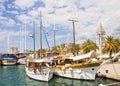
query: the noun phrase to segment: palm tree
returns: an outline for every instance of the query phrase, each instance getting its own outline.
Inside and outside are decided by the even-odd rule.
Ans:
[[[112,58],[112,54],[115,53],[117,53],[119,51],[120,45],[120,41],[118,39],[114,39],[113,36],[107,36],[106,39],[105,46],[102,51],[104,53],[109,53],[109,57]]]
[[[39,49],[37,52],[37,55],[40,56],[40,53],[42,55],[46,53],[48,51],[45,49],[41,49],[43,50]]]
[[[119,52],[120,50],[120,39],[115,39],[115,40],[118,44]]]
[[[87,53],[93,50],[96,51],[98,49],[99,49],[95,42],[91,41],[92,40],[87,39],[82,45],[81,47],[84,53]]]
[[[80,51],[80,44],[77,44],[73,45],[75,44],[70,44],[68,50],[68,52],[73,53],[73,55],[77,54],[78,56],[78,52]]]

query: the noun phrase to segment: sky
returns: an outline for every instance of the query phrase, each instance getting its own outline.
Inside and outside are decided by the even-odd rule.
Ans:
[[[48,48],[47,42],[46,41],[45,36],[46,34],[50,47],[54,46],[54,43],[53,30],[56,30],[56,45],[59,45],[63,43],[73,43],[73,37],[72,32],[73,34],[72,22],[68,20],[72,19],[76,20],[75,25],[75,39],[76,43],[82,43],[86,40],[89,39],[93,41],[96,41],[96,33],[98,28],[100,24],[101,23],[105,32],[106,36],[113,36],[117,38],[120,38],[120,4],[119,6],[120,0],[0,0],[0,51],[1,53],[6,52],[8,51],[9,47],[16,47],[20,50],[21,50],[20,46],[22,45],[22,47],[26,47],[27,50],[33,50],[33,38],[29,36],[31,35],[29,34],[33,32],[33,29],[35,29],[36,50],[38,50],[40,47],[40,13],[41,11],[42,19],[42,23],[43,27],[42,28],[44,32],[45,30],[45,35],[43,32],[43,38],[42,42],[43,44],[43,48]],[[26,40],[25,44],[24,41],[20,42],[21,39]],[[33,21],[35,22],[35,26],[34,28]],[[24,31],[26,28],[26,32],[23,33],[23,29]],[[20,33],[22,33],[22,36],[20,36]]]

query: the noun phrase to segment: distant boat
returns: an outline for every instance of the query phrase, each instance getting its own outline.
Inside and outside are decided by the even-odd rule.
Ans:
[[[26,68],[26,73],[29,77],[33,79],[47,82],[51,80],[53,76],[53,72],[54,72],[52,65],[51,66],[52,61],[49,59],[27,59],[26,64],[25,70]]]
[[[17,56],[14,54],[2,54],[1,57],[1,64],[4,65],[13,65],[17,64]]]
[[[18,58],[18,63],[21,64],[25,65],[25,63],[26,57],[24,57],[19,59]]]
[[[26,55],[28,54],[24,53],[20,53],[16,54],[18,59],[17,63],[18,61],[18,65],[19,64],[25,65],[26,59]]]
[[[71,57],[69,56],[64,56],[66,55],[62,56],[58,56],[54,58],[55,66],[55,70],[54,74],[62,77],[74,79],[90,80],[95,80],[96,78],[96,74],[98,69],[106,62],[102,63],[104,62],[101,60],[96,60],[98,59],[92,57],[96,57],[94,55],[94,52],[90,52],[88,53],[83,55]]]

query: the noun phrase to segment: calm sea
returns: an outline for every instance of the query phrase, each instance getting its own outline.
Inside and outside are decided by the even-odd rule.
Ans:
[[[76,80],[68,79],[55,76],[53,78],[50,82],[46,83],[48,82],[43,82],[34,80],[30,78],[27,76],[26,76],[25,72],[24,65],[19,65],[15,66],[0,66],[0,86],[97,86],[101,83],[103,84],[107,84],[115,82],[118,82],[113,80],[107,79],[97,78],[96,81],[90,81]],[[115,86],[120,86],[120,85],[114,85]],[[112,86],[113,86],[113,85],[109,85]]]

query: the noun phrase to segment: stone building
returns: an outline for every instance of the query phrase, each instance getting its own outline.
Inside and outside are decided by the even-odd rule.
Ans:
[[[98,52],[101,54],[102,52],[103,47],[104,49],[105,43],[105,32],[101,23],[100,23],[97,31],[96,38],[96,44],[97,44],[99,48]]]
[[[18,53],[18,48],[14,47],[11,47],[10,49],[10,53],[14,54]]]

